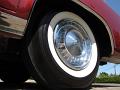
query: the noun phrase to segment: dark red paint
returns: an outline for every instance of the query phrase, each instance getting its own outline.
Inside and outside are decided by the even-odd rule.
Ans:
[[[29,15],[30,11],[31,10],[35,0],[0,0],[0,11],[2,11],[16,16],[22,18],[27,19]]]
[[[0,7],[13,11],[16,11],[18,3],[19,3],[19,0],[0,0]]]
[[[35,0],[20,0],[19,5],[18,3],[17,15],[23,18],[28,18],[29,14],[32,9],[33,4]]]

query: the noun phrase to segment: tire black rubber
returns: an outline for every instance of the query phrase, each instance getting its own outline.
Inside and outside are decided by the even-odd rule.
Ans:
[[[97,62],[96,66],[92,73],[85,77],[81,78],[77,78],[70,75],[63,71],[57,64],[54,60],[54,59],[50,51],[47,38],[48,27],[51,20],[58,12],[50,12],[49,14],[45,15],[45,16],[40,23],[38,30],[31,41],[30,45],[28,46],[28,50],[27,61],[29,61],[28,66],[31,67],[29,71],[32,73],[33,77],[39,84],[43,83],[45,86],[50,87],[57,88],[61,87],[66,88],[84,88],[84,90],[85,90],[85,88],[90,86],[94,79],[98,70],[99,62]],[[99,57],[98,58],[99,60]]]

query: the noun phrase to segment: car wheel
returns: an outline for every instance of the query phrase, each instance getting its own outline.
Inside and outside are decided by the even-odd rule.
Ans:
[[[29,70],[30,71],[31,71],[34,78],[38,83],[42,82],[49,87],[57,87],[72,88],[70,87],[85,88],[89,86],[90,86],[96,75],[98,68],[99,64],[98,59],[98,55],[99,51],[98,50],[96,41],[91,29],[90,28],[87,24],[81,17],[76,14],[72,12],[67,11],[63,11],[61,12],[51,12],[46,15],[45,16],[40,23],[38,30],[33,37],[28,47],[28,52],[30,60],[29,59],[30,63],[29,65],[33,68],[33,71]]]

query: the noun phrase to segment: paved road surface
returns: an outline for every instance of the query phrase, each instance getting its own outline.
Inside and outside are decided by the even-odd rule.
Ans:
[[[36,83],[33,79],[32,81],[30,80],[28,81],[24,84],[16,86],[17,85],[7,84],[6,84],[2,82],[0,82],[0,90],[45,90],[37,85],[36,84]],[[93,84],[91,89],[89,90],[120,90],[120,84],[107,84],[101,83],[103,84],[98,83],[97,84]],[[68,89],[67,88],[67,90],[68,90]]]
[[[104,83],[100,84],[102,83],[96,83],[98,84],[93,84],[92,89],[89,90],[120,90],[120,84],[113,84],[107,83],[109,84]]]

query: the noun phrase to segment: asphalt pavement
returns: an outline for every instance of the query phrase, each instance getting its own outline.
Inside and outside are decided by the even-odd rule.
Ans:
[[[5,83],[0,80],[0,90],[46,90],[42,88],[43,87],[38,86],[34,80],[30,80],[26,81],[26,83],[20,85],[16,85],[8,84]],[[105,83],[93,83],[91,89],[89,90],[120,90],[120,84]]]
[[[91,86],[93,87],[89,90],[120,90],[120,84],[108,83],[95,83]]]

